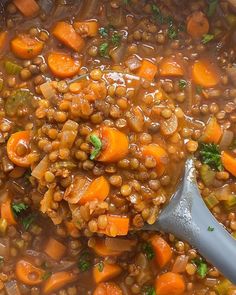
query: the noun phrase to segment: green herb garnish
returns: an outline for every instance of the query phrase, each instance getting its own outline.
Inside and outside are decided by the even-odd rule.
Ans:
[[[121,41],[122,36],[118,33],[116,32],[115,32],[112,34],[111,41],[114,46],[119,46]]]
[[[159,24],[163,24],[164,23],[164,19],[165,19],[157,5],[153,4],[152,5],[151,7],[154,18],[156,19]]]
[[[217,0],[208,0],[208,5],[207,16],[211,17],[212,16],[215,14],[217,7],[219,1]]]
[[[173,40],[177,38],[178,36],[178,31],[174,23],[174,21],[172,17],[168,17],[168,29],[167,33],[169,38]]]
[[[212,34],[204,34],[202,40],[200,41],[204,44],[206,44],[214,39],[214,35]]]
[[[99,32],[102,37],[108,37],[109,32],[107,28],[103,27],[101,27],[100,29],[99,27]]]
[[[208,270],[207,264],[204,262],[202,258],[197,258],[199,259],[193,259],[192,261],[197,267],[197,271],[198,275],[202,278],[205,278]]]
[[[203,89],[202,88],[200,85],[196,85],[196,93],[200,95],[201,94]]]
[[[101,272],[102,272],[104,268],[104,263],[103,262],[99,262],[97,266],[100,273]]]
[[[219,146],[213,143],[202,143],[200,146],[200,153],[203,163],[208,165],[212,168],[214,168],[220,171],[223,169],[222,163],[221,160],[221,156],[219,148]]]
[[[12,205],[12,209],[15,215],[17,216],[28,209],[28,205],[27,205],[23,203],[15,203]]]
[[[148,259],[148,260],[152,260],[155,256],[155,255],[152,245],[148,242],[147,242],[143,244],[142,249],[143,253],[145,254]]]
[[[99,52],[100,56],[108,58],[109,57],[108,53],[109,45],[107,42],[103,42],[105,43],[100,44],[99,48]]]
[[[123,0],[123,2],[125,5],[129,5],[130,4],[130,0]]]
[[[93,133],[90,137],[90,141],[94,147],[92,151],[90,156],[90,160],[94,160],[99,154],[102,148],[102,142],[98,136],[94,134]]]
[[[179,87],[181,90],[185,89],[187,85],[187,81],[183,79],[180,79],[179,82]]]
[[[35,220],[35,216],[34,214],[30,214],[30,215],[22,219],[22,224],[25,230],[27,231]]]
[[[79,258],[78,265],[78,267],[82,273],[83,272],[88,271],[91,267],[92,266],[91,261],[90,253],[87,251],[83,251]]]
[[[51,278],[52,272],[50,271],[45,271],[41,278],[43,279],[41,280],[45,280],[44,281],[48,279],[50,276]]]
[[[142,290],[142,294],[145,295],[156,295],[155,288],[152,286],[144,286]]]
[[[213,232],[214,231],[214,227],[208,226],[208,229],[206,229],[210,232]]]

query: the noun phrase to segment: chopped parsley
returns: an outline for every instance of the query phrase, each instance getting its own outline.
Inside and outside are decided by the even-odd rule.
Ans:
[[[208,229],[206,229],[210,232],[213,232],[214,231],[214,227],[208,226]]]
[[[90,141],[94,147],[92,151],[90,156],[90,160],[94,160],[99,154],[102,148],[102,142],[98,136],[94,134],[93,133],[90,137]]]
[[[202,40],[200,41],[204,44],[206,44],[214,39],[214,35],[212,34],[204,34]]]
[[[181,90],[185,89],[187,85],[187,81],[183,79],[180,79],[179,82],[179,87]]]
[[[99,53],[101,57],[109,57],[108,52],[109,48],[109,44],[107,42],[103,42],[105,43],[100,44],[99,49]]]
[[[196,93],[200,95],[202,92],[202,87],[200,85],[196,85]]]
[[[169,38],[173,40],[177,38],[178,36],[178,31],[174,23],[174,22],[173,18],[169,17],[168,18],[168,29],[167,33]]]
[[[97,265],[99,272],[102,272],[104,268],[104,263],[102,261],[97,264]]]
[[[163,15],[160,10],[156,4],[152,4],[151,8],[152,10],[153,15],[155,19],[159,24],[163,24],[165,20],[165,19]]]
[[[28,205],[27,205],[23,203],[13,203],[12,208],[13,211],[16,216],[17,216],[28,209]]]
[[[192,261],[197,267],[197,271],[198,275],[202,278],[205,278],[208,270],[207,264],[204,262],[202,258],[197,258],[199,259],[193,259]]]
[[[108,28],[102,27],[100,28],[99,29],[99,34],[103,37],[108,37],[109,32]]]
[[[35,220],[35,215],[33,214],[31,214],[26,217],[22,219],[22,224],[25,230],[27,231]]]
[[[88,251],[84,251],[80,256],[78,262],[78,267],[82,273],[83,272],[88,271],[92,266],[90,254]]]
[[[219,146],[213,143],[202,143],[200,146],[200,154],[203,163],[208,165],[212,168],[214,168],[218,170],[219,171],[221,171],[223,168],[221,160],[221,156],[219,148]]]
[[[121,41],[122,36],[118,33],[116,32],[115,32],[112,34],[111,41],[114,46],[119,46]]]
[[[148,259],[148,260],[152,260],[155,256],[155,255],[152,245],[148,242],[147,242],[143,244],[142,249],[143,253],[145,254]]]
[[[130,0],[123,0],[123,2],[125,5],[129,5],[130,4]]]
[[[155,288],[152,286],[144,286],[142,290],[142,294],[145,295],[156,295]]]
[[[211,17],[215,14],[219,0],[208,0],[208,5],[207,16],[210,17]]]
[[[45,271],[41,278],[43,279],[41,280],[45,280],[44,281],[48,279],[50,276],[51,278],[52,272],[50,271]]]

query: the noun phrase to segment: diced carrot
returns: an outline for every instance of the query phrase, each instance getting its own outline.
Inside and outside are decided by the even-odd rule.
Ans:
[[[28,167],[32,164],[31,163],[29,156],[30,131],[20,131],[11,135],[7,143],[7,154],[10,160],[16,165],[22,167]],[[26,152],[21,154],[21,151],[20,147],[23,147],[23,151]],[[20,149],[20,151],[17,150]]]
[[[116,251],[111,249],[106,246],[105,241],[106,240],[102,239],[96,238],[95,241],[94,246],[93,244],[92,248],[96,254],[103,257],[107,257],[112,256],[110,257],[122,255],[123,251]]]
[[[112,282],[104,282],[106,283],[102,283],[98,284],[98,285],[93,293],[93,295],[123,295],[123,293],[120,287],[116,284]]]
[[[215,117],[211,117],[208,122],[206,126],[202,136],[201,136],[200,140],[206,143],[213,143],[217,144],[219,141],[223,133],[221,126],[218,123],[216,118]]]
[[[210,61],[204,60],[199,60],[194,62],[192,69],[192,76],[194,83],[203,87],[208,88],[216,86],[219,82],[220,81],[218,72],[214,65],[209,62]]]
[[[78,276],[71,272],[63,271],[61,272],[55,273],[51,275],[47,281],[45,283],[43,287],[43,294],[49,294],[53,292],[55,292],[59,289],[67,285],[68,284],[73,282],[77,280]]]
[[[147,60],[143,60],[141,65],[137,72],[137,75],[141,77],[146,79],[147,80],[152,81],[154,78],[157,72],[157,66],[151,62]]]
[[[128,154],[129,142],[127,137],[124,133],[120,131],[115,128],[105,126],[100,129],[101,138],[104,143],[105,143],[105,147],[102,151],[100,155],[97,160],[103,162],[116,162],[122,159],[123,158]]]
[[[8,225],[16,225],[17,223],[15,218],[14,215],[12,208],[12,203],[10,199],[9,198],[7,199],[2,203],[1,204],[1,218],[5,219],[7,221]]]
[[[79,34],[77,34],[75,30],[71,24],[64,22],[58,22],[54,28],[52,33],[57,39],[65,45],[73,49],[73,50],[78,52],[82,50],[85,44],[84,40],[83,40]]]
[[[227,152],[223,151],[221,154],[221,160],[223,165],[225,169],[231,173],[232,175],[236,177],[236,158],[231,155]]]
[[[106,229],[97,231],[100,233],[102,233],[112,237],[119,236],[124,236],[128,234],[129,228],[129,218],[125,216],[111,215],[107,215],[107,224],[108,222]]]
[[[159,295],[179,295],[184,294],[186,288],[185,283],[183,277],[179,274],[174,273],[170,272],[168,272],[161,275],[157,278],[155,282],[155,286],[156,294]]]
[[[98,25],[97,21],[85,21],[83,22],[76,22],[74,23],[74,27],[76,31],[77,32],[82,36],[86,36],[93,37],[97,36],[98,32]]]
[[[65,224],[67,231],[71,237],[76,238],[78,238],[80,236],[79,231],[78,229],[72,221],[65,221]]]
[[[77,74],[80,68],[80,63],[79,61],[75,61],[70,55],[64,53],[54,52],[53,52],[48,55],[48,65],[53,74],[57,77],[62,78],[68,78],[73,76]]]
[[[0,53],[2,53],[6,47],[8,37],[8,33],[7,31],[4,31],[0,32]]]
[[[184,75],[184,70],[182,65],[173,57],[165,57],[160,63],[159,67],[159,71],[160,75],[166,77],[170,76],[175,77],[180,77]]]
[[[100,262],[93,267],[93,277],[96,284],[108,281],[118,276],[122,272],[122,268],[117,264],[109,264],[105,262]]]
[[[69,90],[71,93],[78,94],[80,93],[83,87],[83,84],[80,82],[74,82],[69,85]]]
[[[24,59],[31,59],[35,57],[41,53],[43,49],[44,43],[34,38],[32,38],[28,35],[20,35],[11,40],[11,49],[14,54],[18,57]]]
[[[168,154],[167,153],[164,148],[163,148],[157,144],[149,144],[149,145],[142,147],[142,153],[145,157],[147,156],[151,156],[156,160],[156,164],[157,172],[158,176],[161,176],[165,172],[167,164],[168,164],[169,160]]]
[[[23,15],[28,17],[36,15],[39,12],[40,8],[36,1],[34,0],[13,0],[13,2],[15,5],[20,11]]]
[[[209,23],[207,18],[201,11],[197,11],[188,17],[187,22],[187,31],[189,35],[193,38],[201,38],[203,35],[208,33],[209,29]]]
[[[150,240],[151,244],[155,254],[155,259],[158,265],[162,268],[169,262],[170,262],[172,255],[172,250],[168,243],[162,238],[158,235],[154,235]]]
[[[53,238],[49,238],[49,239],[44,250],[45,253],[53,259],[56,260],[60,260],[64,255],[66,251],[66,247],[61,243],[57,241],[57,240]]]
[[[16,263],[16,267],[15,271],[17,279],[23,283],[27,285],[28,285],[32,286],[41,284],[43,281],[43,276],[45,272],[44,270],[35,266],[30,262],[26,260],[21,259]]]

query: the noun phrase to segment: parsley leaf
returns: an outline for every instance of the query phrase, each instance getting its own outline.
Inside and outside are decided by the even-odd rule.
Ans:
[[[148,242],[147,242],[143,244],[142,249],[143,253],[145,254],[148,259],[148,260],[152,260],[153,259],[155,255],[152,245]]]
[[[214,39],[214,35],[212,34],[204,34],[202,40],[200,41],[204,44],[206,44]]]
[[[102,148],[102,142],[98,136],[94,134],[93,133],[90,137],[90,141],[94,147],[92,151],[90,156],[90,160],[94,160],[99,154]]]
[[[179,82],[179,87],[181,90],[185,89],[185,88],[187,85],[187,81],[183,79],[180,79]]]
[[[50,271],[45,271],[41,278],[43,280],[47,280],[52,274],[52,272]]]
[[[157,5],[153,4],[152,4],[151,8],[154,18],[156,19],[159,24],[163,24],[164,22],[164,17],[161,12]]]
[[[197,267],[197,272],[198,274],[201,278],[205,278],[208,270],[207,264],[201,259],[203,258],[198,258],[200,259],[193,259],[192,261]]]
[[[104,263],[102,261],[97,264],[97,265],[99,272],[102,272],[104,268]]]
[[[207,16],[211,17],[212,16],[215,14],[219,0],[208,0],[208,5]]]
[[[12,208],[13,211],[16,216],[17,216],[22,213],[22,212],[27,210],[28,209],[28,205],[27,205],[23,203],[13,203]]]
[[[196,85],[196,93],[200,95],[202,92],[202,87],[200,85]]]
[[[213,232],[214,231],[214,227],[208,226],[208,229],[206,229],[210,232]]]
[[[152,286],[144,286],[142,290],[142,294],[145,295],[156,295],[155,288]]]
[[[107,28],[103,27],[99,28],[99,34],[103,37],[108,37],[109,32]]]
[[[221,156],[219,148],[219,146],[213,143],[202,143],[200,146],[200,153],[203,163],[208,165],[212,168],[214,168],[220,171],[223,169],[222,163],[221,160]]]
[[[112,34],[111,41],[114,46],[119,46],[121,41],[121,37],[122,38],[120,34],[116,32],[115,32]]]
[[[22,224],[25,230],[27,231],[35,220],[35,215],[31,214],[30,215],[22,219]]]
[[[167,33],[169,38],[172,39],[172,40],[177,38],[178,36],[178,32],[174,24],[174,22],[172,18],[170,17],[168,17],[168,29]]]
[[[84,253],[83,251],[79,258],[78,264],[78,268],[83,272],[88,271],[91,267],[92,266],[89,252],[88,251],[84,251]]]
[[[99,49],[99,53],[101,57],[109,57],[108,53],[109,45],[107,42],[103,42],[105,43],[100,44]]]

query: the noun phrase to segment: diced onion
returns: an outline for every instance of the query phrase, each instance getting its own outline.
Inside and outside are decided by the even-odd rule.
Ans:
[[[184,255],[181,255],[177,257],[173,266],[172,271],[173,272],[177,273],[181,273],[185,272],[186,267],[188,262],[188,256]]]
[[[121,251],[119,252],[126,251],[131,251],[134,246],[136,245],[136,241],[134,240],[130,240],[118,238],[107,238],[106,237],[105,242],[106,247],[114,251]]]
[[[233,140],[234,135],[232,131],[228,130],[224,130],[219,146],[221,150],[223,150],[229,147]]]
[[[50,82],[45,82],[47,83],[44,83],[40,85],[40,89],[45,99],[49,100],[54,97],[56,93],[54,88],[53,87]]]
[[[214,193],[215,193],[216,198],[220,201],[226,201],[230,198],[231,194],[230,186],[227,184],[222,187],[217,188]]]
[[[41,180],[44,176],[45,172],[47,171],[49,164],[48,156],[45,156],[32,171],[31,175],[39,180]]]
[[[7,292],[7,295],[21,295],[21,294],[16,281],[14,280],[10,281],[9,281],[4,284],[6,292]]]

